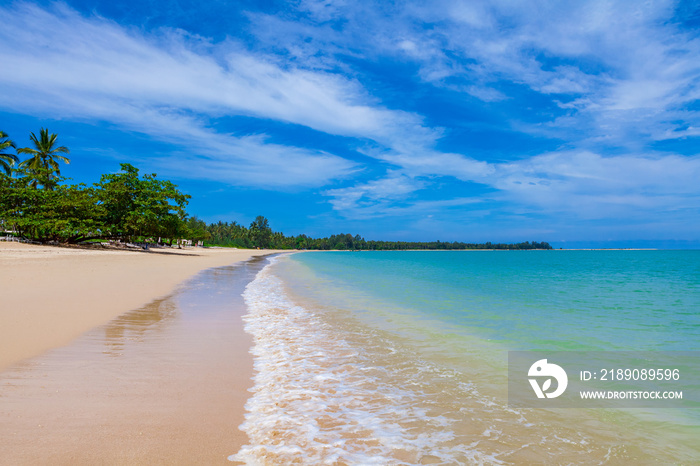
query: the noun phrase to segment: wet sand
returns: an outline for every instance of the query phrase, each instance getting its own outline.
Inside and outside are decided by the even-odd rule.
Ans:
[[[182,281],[207,268],[228,265],[257,255],[268,254],[273,251],[192,248],[186,249],[152,249],[150,253],[135,251],[73,249],[0,242],[0,358],[0,371],[24,359],[39,355],[50,349],[65,345],[92,328],[103,325],[125,312],[142,307],[154,299],[168,295]]]
[[[180,285],[172,294],[121,316],[84,334],[71,344],[13,365],[0,374],[0,464],[233,464],[226,459],[248,440],[238,427],[243,421],[243,406],[249,394],[253,365],[248,351],[252,343],[251,337],[243,331],[241,317],[246,311],[241,295],[245,286],[264,264],[265,259],[253,259],[232,266],[206,270]]]

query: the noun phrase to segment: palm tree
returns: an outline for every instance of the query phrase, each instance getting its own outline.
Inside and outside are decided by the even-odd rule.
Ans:
[[[15,163],[19,162],[18,157],[14,154],[5,153],[4,151],[9,147],[16,148],[15,144],[12,140],[8,139],[8,135],[4,132],[0,130],[0,168],[9,176],[12,172],[12,168]]]
[[[48,129],[41,128],[40,133],[40,139],[34,133],[30,133],[30,139],[34,143],[35,149],[25,147],[16,150],[18,154],[29,154],[29,158],[20,163],[20,167],[25,167],[36,174],[43,172],[47,174],[49,182],[54,176],[60,176],[59,161],[69,164],[70,160],[58,153],[69,153],[69,149],[64,146],[54,147],[57,135],[53,133],[49,135]],[[39,183],[39,180],[35,178],[31,184],[34,188]],[[51,185],[46,186],[46,183],[40,183],[51,190]]]

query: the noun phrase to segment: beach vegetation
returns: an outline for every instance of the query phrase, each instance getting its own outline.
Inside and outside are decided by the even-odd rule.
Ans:
[[[202,220],[195,216],[187,217],[186,226],[188,234],[187,238],[194,242],[205,241],[209,239],[210,235],[207,229],[207,224]]]
[[[259,248],[265,248],[269,247],[273,237],[273,233],[269,225],[268,219],[263,216],[257,216],[255,220],[250,225],[248,232],[252,246]]]
[[[9,152],[10,149],[16,149],[16,145],[9,137],[7,133],[0,131],[0,170],[7,176],[11,176],[12,172],[12,167],[19,162],[19,158],[16,155]]]
[[[27,173],[34,175],[31,181],[32,186],[42,185],[46,189],[52,190],[56,185],[56,177],[60,177],[60,169],[59,162],[69,164],[70,160],[66,157],[59,154],[67,154],[71,151],[65,146],[56,146],[57,135],[53,133],[49,134],[48,129],[41,128],[39,138],[34,133],[30,133],[30,139],[34,146],[33,148],[27,147],[17,149],[18,154],[28,155],[29,157],[20,163],[20,167],[27,169]]]
[[[235,221],[227,222],[218,221],[205,226],[209,236],[209,244],[228,247],[246,248],[253,247],[252,242],[249,236],[247,228]]]
[[[72,244],[100,239],[130,241],[144,241],[149,238],[159,238],[170,245],[177,240],[191,237],[185,208],[191,196],[181,193],[173,182],[158,179],[155,173],[139,176],[138,169],[128,164],[122,164],[120,172],[103,175],[98,183],[88,186],[84,184],[73,185],[65,184],[66,178],[56,174],[53,167],[20,165],[13,177],[3,177],[0,181],[0,217],[5,228],[12,230],[17,236],[42,243],[52,242]],[[192,236],[199,238],[207,237],[200,224]]]
[[[359,235],[342,234],[319,238],[313,238],[303,234],[295,236],[286,236],[280,232],[274,232],[270,229],[269,240],[265,243],[258,243],[260,224],[266,225],[269,229],[269,221],[263,217],[257,217],[249,229],[235,221],[230,223],[221,221],[207,225],[206,229],[209,234],[206,244],[219,246],[244,248],[259,247],[265,247],[277,249],[342,250],[370,251],[383,250],[456,250],[479,249],[518,250],[543,249],[552,249],[547,242],[496,243],[489,243],[441,242],[442,241],[425,242],[383,241],[367,240]],[[261,224],[260,219],[265,219]]]
[[[47,172],[51,170],[39,167],[30,171],[25,168],[15,170],[15,178],[6,177],[0,180],[0,216],[5,226],[21,237],[44,243],[52,241],[70,243],[80,241],[86,232],[99,231],[102,208],[96,201],[95,189],[82,185],[66,185],[58,184],[66,179]],[[54,185],[52,189],[39,189],[34,182],[38,179],[45,180],[52,176]]]
[[[139,169],[129,164],[121,164],[121,172],[102,175],[100,182],[95,184],[98,204],[104,209],[102,236],[107,238],[164,237],[169,239],[170,245],[175,239],[187,237],[186,213],[185,208],[191,196],[180,192],[172,182],[158,179],[156,173],[139,176]]]

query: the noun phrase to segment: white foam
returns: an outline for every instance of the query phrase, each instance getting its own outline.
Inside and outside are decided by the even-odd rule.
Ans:
[[[254,336],[255,376],[253,395],[246,404],[246,419],[241,428],[250,436],[251,443],[229,458],[249,464],[286,464],[294,462],[305,464],[419,464],[426,454],[443,462],[452,462],[457,458],[467,459],[474,463],[501,463],[496,457],[474,450],[474,445],[449,445],[455,436],[450,427],[456,421],[444,416],[429,416],[425,404],[416,402],[425,396],[423,391],[386,384],[386,374],[391,368],[371,365],[371,356],[362,349],[354,347],[313,312],[291,302],[285,294],[282,283],[267,265],[247,287],[243,295],[250,312],[245,317],[245,329]]]

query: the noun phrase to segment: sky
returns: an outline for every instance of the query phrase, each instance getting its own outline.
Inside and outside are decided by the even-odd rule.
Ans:
[[[700,247],[700,5],[690,1],[410,1],[316,0],[274,1],[173,0],[30,2],[0,1],[0,127],[21,147],[29,145],[29,134],[45,127],[70,149],[71,164],[61,170],[76,183],[92,183],[126,163],[172,181],[192,197],[187,212],[208,222],[235,221],[247,225],[258,215],[265,215],[276,232],[322,236],[338,233],[359,234],[367,239],[486,242],[547,241],[556,247]]]

